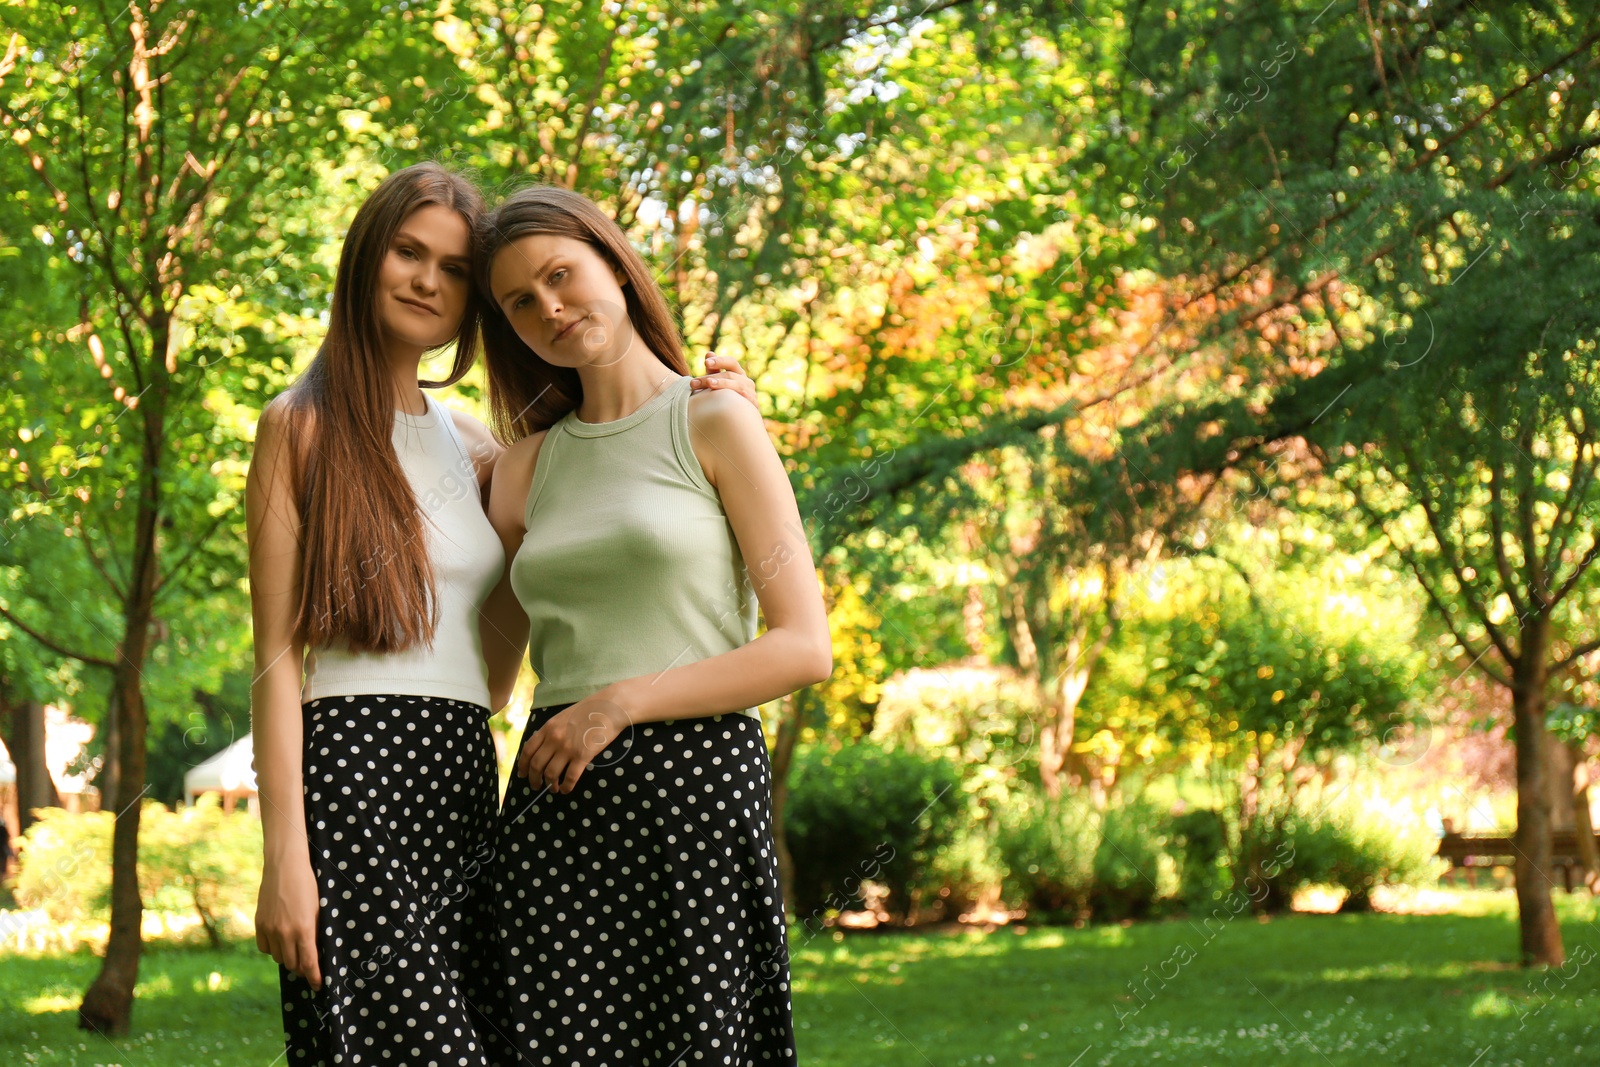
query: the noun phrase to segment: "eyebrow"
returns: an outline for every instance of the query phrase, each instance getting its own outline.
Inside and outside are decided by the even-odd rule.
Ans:
[[[544,276],[558,264],[564,265],[564,259],[565,253],[557,252],[550,257],[541,267],[534,271],[535,275]],[[520,295],[528,294],[529,290],[526,286],[517,286],[507,291],[502,295],[495,297],[497,303],[502,304]]]
[[[396,242],[404,241],[432,250],[428,243],[411,233],[402,229],[396,233],[394,238]],[[470,264],[470,256],[464,255],[446,255],[441,258],[463,264]]]

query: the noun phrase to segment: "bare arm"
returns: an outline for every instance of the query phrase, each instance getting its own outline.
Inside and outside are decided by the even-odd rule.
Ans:
[[[511,446],[499,459],[491,482],[488,516],[500,539],[505,556],[505,568],[499,581],[480,610],[480,632],[488,672],[492,711],[497,711],[509,702],[526,648],[529,635],[529,621],[509,583],[511,566],[525,535],[524,517],[527,499],[539,451],[547,431],[541,431]]]
[[[263,412],[247,481],[246,502],[254,660],[251,700],[254,758],[264,837],[264,865],[256,918],[258,948],[320,987],[315,935],[318,898],[305,828],[302,770],[302,715],[300,698],[304,645],[294,626],[299,611],[302,556],[300,520],[291,485],[291,447],[285,431],[285,406],[275,402]]]
[[[717,489],[749,571],[768,629],[740,648],[690,664],[617,682],[556,716],[528,741],[518,759],[518,772],[568,793],[590,760],[627,724],[709,716],[749,708],[826,679],[832,672],[831,637],[814,565],[788,478],[757,411],[730,396],[713,394],[690,400],[691,442],[709,479]]]
[[[480,491],[480,498],[487,513],[490,497],[491,477],[498,460],[505,450],[481,421],[471,415],[446,407],[471,459]]]

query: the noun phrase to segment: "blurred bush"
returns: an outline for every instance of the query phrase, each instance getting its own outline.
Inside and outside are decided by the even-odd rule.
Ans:
[[[1004,872],[998,857],[994,834],[982,820],[963,819],[952,840],[935,853],[925,875],[920,895],[920,908],[916,916],[918,920],[956,920],[963,914],[983,906],[993,907],[1000,902],[1000,889]]]
[[[1095,921],[1117,921],[1150,917],[1160,902],[1173,900],[1179,896],[1179,868],[1171,853],[1167,817],[1152,805],[1137,799],[1109,808],[1100,818],[1100,839],[1094,853],[1089,908]]]
[[[794,870],[794,911],[804,922],[808,917],[862,906],[861,887],[863,881],[879,883],[888,890],[885,906],[893,918],[906,919],[926,888],[937,856],[957,841],[967,806],[956,767],[943,758],[904,751],[888,751],[865,739],[836,750],[813,746],[796,753],[784,823]]]
[[[249,917],[253,911],[261,877],[263,850],[261,822],[246,812],[223,813],[216,796],[205,795],[191,808],[172,812],[157,803],[146,807],[141,820],[140,881],[147,906],[174,913],[191,907],[200,920],[213,947],[219,946],[224,927],[233,917]]]
[[[991,666],[949,665],[936,669],[906,670],[886,685],[873,717],[872,740],[884,747],[910,750],[944,758],[961,769],[962,788],[984,806],[984,813],[1005,801],[1012,789],[1032,787],[1038,780],[1037,747],[1034,736],[1036,694],[1031,681],[1014,669]]]
[[[1190,911],[1207,909],[1231,887],[1229,836],[1227,823],[1221,812],[1199,807],[1171,816],[1168,822],[1168,832],[1178,864],[1179,900]]]
[[[108,912],[113,814],[109,812],[73,813],[61,808],[42,808],[36,810],[36,820],[16,844],[18,856],[15,893],[19,906],[42,909],[57,923],[90,918],[104,918]]]
[[[141,811],[139,879],[144,908],[154,911],[195,913],[213,946],[218,946],[230,919],[248,916],[253,910],[263,862],[260,820],[244,812],[224,814],[215,796],[204,796],[191,808],[174,811],[155,801],[147,802]],[[22,907],[41,908],[56,922],[105,921],[109,913],[112,813],[76,813],[46,808],[20,841],[15,896]]]
[[[1257,914],[1288,910],[1297,889],[1315,884],[1344,888],[1346,910],[1368,909],[1377,886],[1422,883],[1436,876],[1436,840],[1423,819],[1403,803],[1391,806],[1371,795],[1358,801],[1347,784],[1330,802],[1320,789],[1291,798],[1264,792],[1262,810],[1242,829],[1234,812],[1200,808],[1172,812],[1155,799],[1125,795],[1102,812],[1077,793],[1051,800],[1037,785],[973,775],[973,767],[945,756],[905,749],[887,750],[869,736],[833,752],[817,746],[797,753],[785,822],[794,866],[794,910],[802,922],[821,923],[833,912],[864,908],[863,883],[874,883],[888,892],[884,906],[894,921],[952,920],[984,906],[1026,911],[1034,921],[1105,922],[1150,918],[1176,909],[1203,916],[1232,900]]]
[[[1340,911],[1370,910],[1372,892],[1380,885],[1422,885],[1436,880],[1440,864],[1435,855],[1438,841],[1423,819],[1404,802],[1391,804],[1378,797],[1356,798],[1346,789],[1330,802],[1307,796],[1297,801],[1291,814],[1263,836],[1259,853],[1268,859],[1256,870],[1267,891],[1258,904],[1258,910],[1284,910],[1295,891],[1307,885],[1327,885],[1344,889],[1347,895]]]
[[[1071,795],[1053,799],[1039,792],[1014,790],[999,818],[996,840],[999,861],[1004,873],[1001,895],[1007,906],[1025,908],[1039,918],[1079,921],[1088,916],[1100,835],[1098,820],[1088,801]]]
[[[1291,840],[1295,847],[1297,865],[1302,848],[1309,854],[1308,871],[1311,881],[1340,887],[1348,892],[1340,911],[1370,911],[1372,892],[1379,886],[1426,884],[1435,881],[1442,865],[1436,855],[1438,840],[1420,817],[1405,804],[1388,805],[1374,798],[1363,801],[1345,798],[1305,820]]]

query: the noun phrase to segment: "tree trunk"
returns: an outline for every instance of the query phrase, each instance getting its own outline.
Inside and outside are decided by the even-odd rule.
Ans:
[[[1546,771],[1551,807],[1551,828],[1554,833],[1574,829],[1573,791],[1576,769],[1574,755],[1567,745],[1553,735],[1547,732],[1545,736],[1546,756]]]
[[[1565,959],[1561,935],[1554,909],[1551,891],[1551,811],[1546,740],[1546,670],[1547,622],[1539,618],[1524,628],[1521,654],[1514,669],[1512,694],[1516,744],[1517,808],[1515,879],[1519,910],[1521,963],[1525,966],[1561,966]]]
[[[1064,693],[1045,691],[1049,694],[1044,703],[1043,715],[1045,722],[1039,734],[1039,770],[1041,783],[1047,796],[1057,799],[1062,794],[1065,761],[1075,732],[1075,706],[1068,704]]]
[[[129,1029],[133,996],[142,949],[142,905],[138,881],[138,837],[146,770],[147,717],[141,677],[149,649],[158,569],[158,536],[161,517],[160,479],[165,440],[164,418],[168,379],[165,375],[169,320],[159,318],[151,324],[150,384],[144,389],[143,450],[131,572],[109,708],[116,733],[117,790],[112,802],[115,812],[113,836],[110,932],[101,970],[85,994],[79,1010],[79,1027],[109,1035],[125,1034]]]
[[[49,772],[46,757],[46,735],[44,705],[37,701],[22,701],[10,706],[8,738],[11,757],[16,769],[19,833],[24,833],[33,822],[32,810],[39,808],[60,806],[61,801]]]
[[[788,849],[784,821],[784,815],[789,789],[788,779],[801,726],[800,721],[801,704],[805,696],[803,692],[791,694],[783,699],[772,756],[771,807],[772,826],[781,893],[786,905],[792,909],[794,900],[793,885],[794,872],[792,858]]]
[[[101,810],[116,810],[116,798],[120,795],[121,735],[121,715],[119,709],[119,691],[114,683],[103,717],[104,743],[103,761],[94,778],[94,784],[99,793]]]
[[[1099,660],[1115,630],[1115,574],[1107,566],[1103,594],[1103,618],[1096,621],[1097,612],[1091,603],[1070,604],[1064,627],[1051,626],[1049,586],[1041,582],[1035,591],[1033,622],[1034,634],[1062,632],[1064,648],[1046,646],[1039,648],[1038,673],[1040,692],[1047,693],[1045,725],[1040,732],[1040,767],[1042,784],[1050,797],[1059,797],[1065,784],[1088,782],[1097,807],[1107,806],[1117,775],[1115,767],[1102,767],[1097,774],[1085,766],[1081,757],[1075,761],[1072,754],[1077,715]]]
[[[109,1036],[127,1034],[131,1020],[131,1008],[142,948],[142,904],[137,877],[137,843],[144,788],[146,722],[138,670],[124,652],[120,657],[114,684],[123,695],[118,704],[121,715],[119,792],[113,800],[116,812],[113,831],[110,933],[100,972],[86,993],[79,1010],[79,1027]]]
[[[1582,744],[1572,744],[1566,747],[1570,755],[1572,769],[1570,803],[1573,827],[1577,838],[1577,855],[1582,867],[1581,878],[1593,896],[1600,885],[1600,849],[1596,845],[1590,810],[1589,786],[1590,778],[1587,754]]]

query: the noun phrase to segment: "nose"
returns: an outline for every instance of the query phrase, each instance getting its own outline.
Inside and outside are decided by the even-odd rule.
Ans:
[[[558,319],[564,307],[554,293],[547,292],[537,295],[541,315],[545,320],[550,321]]]
[[[418,291],[431,294],[438,289],[438,264],[430,258],[420,262],[413,276],[413,285]]]

